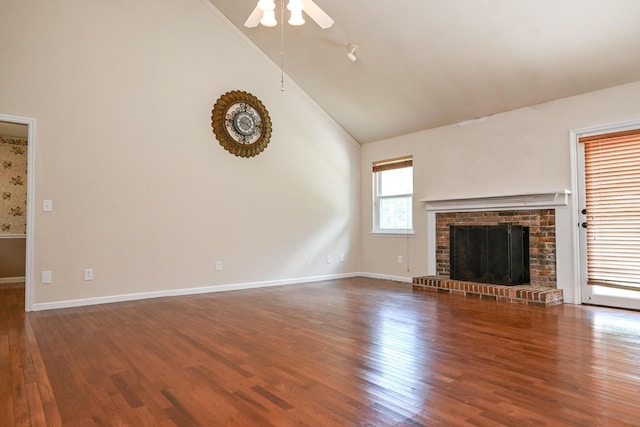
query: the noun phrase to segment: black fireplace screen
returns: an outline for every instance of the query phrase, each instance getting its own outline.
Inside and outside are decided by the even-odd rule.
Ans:
[[[529,228],[517,225],[497,225],[493,226],[450,226],[450,279],[483,283],[507,285],[514,285],[529,283]]]

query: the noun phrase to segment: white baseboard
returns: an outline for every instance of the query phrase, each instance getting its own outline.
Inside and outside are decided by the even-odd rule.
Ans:
[[[23,276],[21,277],[16,277],[0,278],[0,284],[15,283],[24,283],[25,281],[25,277]]]
[[[358,276],[377,279],[400,282],[405,283],[412,283],[412,277],[396,276],[392,275],[388,275],[373,273],[369,273],[363,272],[358,274]]]
[[[299,284],[361,276],[365,274],[357,273],[348,273],[346,274],[339,274],[298,278],[258,282],[222,285],[160,291],[115,295],[111,296],[59,301],[43,303],[36,303],[32,304],[32,311],[38,311],[86,306],[110,303],[131,301],[163,297],[180,296],[208,293],[229,291],[278,286]]]

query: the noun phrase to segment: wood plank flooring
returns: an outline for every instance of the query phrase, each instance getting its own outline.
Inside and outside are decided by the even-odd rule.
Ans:
[[[55,400],[35,336],[27,313],[24,312],[24,284],[1,284],[0,289],[0,426],[58,426],[62,425]]]
[[[583,306],[529,307],[443,294],[413,293],[410,285],[363,278],[355,278],[280,287],[169,298],[23,314],[24,291],[17,287],[0,287],[0,426],[378,426],[640,426],[640,312]]]

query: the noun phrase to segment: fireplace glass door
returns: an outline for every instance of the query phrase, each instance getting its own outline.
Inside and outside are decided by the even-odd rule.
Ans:
[[[529,282],[529,228],[517,225],[504,225],[482,226],[450,226],[450,278],[456,280],[505,285],[517,285]]]

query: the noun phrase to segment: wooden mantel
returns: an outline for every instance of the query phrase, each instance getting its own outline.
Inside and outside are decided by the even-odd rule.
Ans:
[[[541,208],[552,208],[568,205],[570,190],[560,190],[558,191],[545,191],[516,194],[477,196],[449,198],[428,198],[418,200],[425,203],[427,211],[440,212],[454,212],[473,211],[496,210],[503,210],[507,209],[511,210]]]
[[[543,191],[514,194],[495,195],[446,198],[424,198],[419,201],[426,203],[427,217],[427,245],[428,249],[427,270],[427,275],[432,276],[436,274],[436,214],[448,212],[465,212],[542,209],[553,209],[567,207],[569,203],[570,190]],[[566,231],[562,228],[561,232]]]

